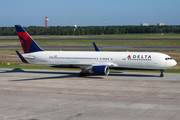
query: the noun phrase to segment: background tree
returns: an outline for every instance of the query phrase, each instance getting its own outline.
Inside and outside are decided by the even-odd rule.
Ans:
[[[27,27],[24,27],[27,32],[31,35],[100,35],[105,33],[106,34],[121,34],[138,33],[163,33],[161,32],[168,33],[180,33],[180,26],[106,26],[104,31],[104,26],[92,26],[78,27],[74,32],[74,27],[72,26],[51,26],[48,28],[41,27],[37,26],[31,26]],[[0,27],[0,35],[3,36],[8,36],[17,35],[16,31],[14,27]]]

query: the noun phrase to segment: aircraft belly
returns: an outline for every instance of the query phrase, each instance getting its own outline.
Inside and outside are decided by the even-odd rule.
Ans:
[[[119,65],[119,67],[124,68],[141,69],[160,69],[164,68],[164,67],[157,64],[155,64],[151,61],[147,61],[133,60],[128,60],[121,62]]]

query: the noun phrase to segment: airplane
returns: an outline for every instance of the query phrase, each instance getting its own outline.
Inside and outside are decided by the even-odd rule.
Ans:
[[[15,25],[16,30],[24,52],[24,54],[20,54],[17,50],[16,52],[22,62],[30,64],[39,64],[51,67],[62,68],[81,68],[81,72],[79,74],[80,77],[85,77],[90,75],[91,72],[91,74],[100,75],[108,75],[109,73],[109,69],[122,70],[160,70],[160,77],[164,76],[163,71],[164,73],[164,70],[168,69],[176,65],[178,63],[173,59],[169,56],[169,55],[157,52],[114,52],[100,51],[100,50],[94,42],[93,44],[94,46],[96,51],[46,51],[41,48],[26,31],[21,25]]]

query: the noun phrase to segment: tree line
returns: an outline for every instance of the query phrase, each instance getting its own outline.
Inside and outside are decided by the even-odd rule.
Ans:
[[[27,32],[31,35],[93,35],[110,34],[120,34],[137,33],[180,33],[180,26],[104,26],[93,26],[79,27],[76,29],[72,26],[51,26],[47,28],[36,26],[31,26],[27,27],[24,27]],[[15,28],[16,27],[0,27],[0,35],[3,36],[10,36],[17,35]]]

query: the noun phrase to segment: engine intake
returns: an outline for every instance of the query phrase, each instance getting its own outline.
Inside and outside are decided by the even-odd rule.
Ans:
[[[93,65],[92,70],[95,75],[108,75],[109,73],[109,67],[105,66],[94,66]]]

